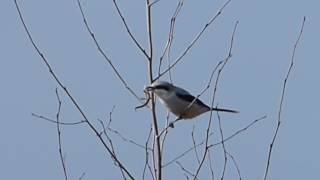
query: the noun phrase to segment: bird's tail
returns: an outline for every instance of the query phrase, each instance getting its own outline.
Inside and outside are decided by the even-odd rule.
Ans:
[[[210,110],[215,111],[226,112],[235,113],[239,113],[239,111],[227,109],[217,108],[213,108]]]

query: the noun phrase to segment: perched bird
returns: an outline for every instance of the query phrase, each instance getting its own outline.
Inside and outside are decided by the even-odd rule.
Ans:
[[[160,100],[169,110],[172,113],[178,117],[178,119],[191,119],[206,112],[211,111],[218,111],[234,113],[238,113],[238,111],[227,109],[215,108],[211,108],[207,105],[203,103],[200,99],[197,99],[187,91],[168,82],[164,81],[157,81],[146,87],[146,91],[155,93]]]

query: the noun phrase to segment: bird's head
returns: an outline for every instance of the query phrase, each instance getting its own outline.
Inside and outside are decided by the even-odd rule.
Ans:
[[[174,87],[171,83],[164,81],[156,81],[151,84],[151,85],[146,87],[145,90],[149,92],[153,92],[158,96],[161,98],[165,98],[169,96],[173,93]]]

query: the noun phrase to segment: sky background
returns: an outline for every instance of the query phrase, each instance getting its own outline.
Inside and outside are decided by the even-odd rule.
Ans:
[[[236,159],[243,179],[254,180],[263,178],[270,143],[274,134],[283,81],[290,63],[293,46],[297,38],[303,17],[306,17],[305,28],[296,52],[294,68],[288,82],[283,106],[282,123],[273,151],[269,179],[319,179],[320,162],[319,125],[319,103],[320,99],[319,70],[320,65],[318,52],[320,39],[320,1],[316,0],[301,1],[295,0],[252,0],[240,1],[232,0],[219,17],[207,30],[186,56],[172,71],[173,82],[194,94],[198,94],[207,84],[213,67],[228,54],[231,36],[235,22],[239,21],[234,43],[233,55],[223,72],[215,101],[219,106],[240,110],[239,114],[221,114],[224,135],[227,136],[244,127],[255,119],[267,115],[266,119],[226,143],[227,149]],[[1,0],[0,5],[0,20],[1,24],[0,43],[0,109],[1,115],[0,138],[0,179],[47,179],[51,180],[64,179],[59,157],[56,125],[33,117],[31,112],[53,118],[57,110],[57,102],[55,91],[57,85],[29,41],[20,21],[13,0]],[[31,0],[25,1],[19,0],[19,4],[28,27],[35,41],[60,79],[65,85],[96,127],[101,128],[97,119],[109,119],[109,112],[115,107],[112,116],[112,127],[136,142],[144,144],[148,135],[151,124],[151,114],[147,108],[134,110],[139,103],[123,86],[103,57],[98,52],[83,23],[76,0]],[[146,59],[136,47],[128,35],[111,1],[92,0],[88,1],[82,0],[88,22],[102,47],[131,87],[139,96],[143,96],[143,87],[149,83]],[[121,179],[121,174],[88,126],[84,125],[62,126],[62,140],[68,173],[70,179],[77,179],[85,172],[84,179]],[[171,54],[173,60],[181,54],[211,17],[213,17],[225,1],[219,0],[208,0],[196,1],[186,0],[177,21],[175,36]],[[169,134],[166,140],[164,162],[168,162],[192,145],[191,133],[194,128],[196,141],[200,142],[204,138],[209,112],[191,121],[180,122]],[[162,0],[153,7],[153,32],[156,61],[158,62],[168,35],[170,20],[178,1]],[[144,0],[134,1],[119,0],[119,5],[134,35],[146,50],[148,48]],[[111,134],[120,158],[140,180],[144,164],[144,150],[121,140],[118,136]],[[66,122],[76,122],[82,118],[60,88],[59,90],[62,101],[61,121]],[[223,154],[220,146],[212,150],[215,178],[221,177],[223,162]],[[184,179],[183,171],[174,163],[164,169],[164,179]],[[191,171],[195,172],[195,154],[191,153],[178,161]],[[166,108],[159,104],[157,110],[160,126],[165,127]],[[236,170],[229,160],[225,179],[238,179]],[[210,142],[216,142],[220,140],[217,117],[213,122],[214,136]],[[206,104],[211,102],[212,88],[200,97]],[[198,178],[205,179],[210,178],[208,168],[204,167]],[[166,75],[162,80],[169,80]]]

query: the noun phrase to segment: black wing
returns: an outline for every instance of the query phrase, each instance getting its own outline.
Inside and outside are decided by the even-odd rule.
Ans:
[[[195,103],[199,104],[210,109],[210,107],[209,107],[205,104],[199,99],[197,97],[197,99],[193,96],[190,94],[186,94],[176,93],[176,94],[178,97],[187,101],[190,103],[191,103],[195,100],[193,99],[196,99]]]

